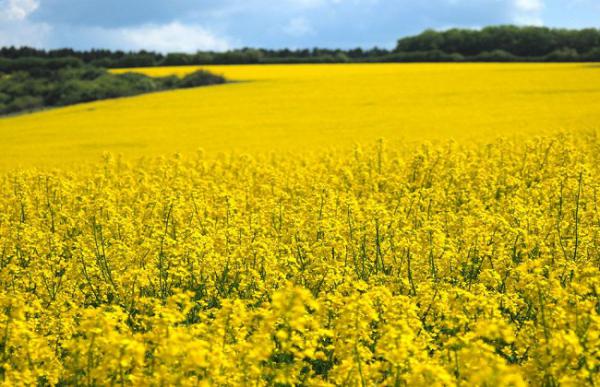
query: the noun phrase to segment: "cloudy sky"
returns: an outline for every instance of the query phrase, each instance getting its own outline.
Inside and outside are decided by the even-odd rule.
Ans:
[[[0,45],[26,45],[44,48],[72,47],[79,49],[99,48],[170,51],[222,50],[244,46],[278,48],[320,47],[341,48],[378,46],[391,48],[398,37],[417,33],[427,28],[443,29],[451,27],[478,27],[498,24],[543,25],[557,27],[600,27],[600,0],[264,0],[0,0]]]

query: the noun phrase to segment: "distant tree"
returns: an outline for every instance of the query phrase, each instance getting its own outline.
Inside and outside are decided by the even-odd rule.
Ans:
[[[42,50],[29,47],[0,47],[0,71],[6,71],[6,60],[18,59],[24,61],[14,69],[8,71],[27,70],[30,66],[45,71],[51,66],[46,63],[41,68],[37,66],[40,60],[61,60],[65,58],[77,59],[82,64],[90,64],[98,67],[111,68],[120,67],[124,68],[166,65],[172,66],[214,64],[305,63],[379,62],[384,61],[441,61],[464,60],[479,61],[492,60],[515,61],[551,61],[580,60],[585,61],[598,60],[596,51],[600,46],[600,30],[592,28],[579,30],[557,29],[541,27],[501,25],[488,27],[478,30],[453,28],[444,31],[426,30],[417,35],[403,38],[399,40],[395,49],[391,51],[377,47],[368,49],[356,48],[347,50],[320,48],[302,49],[267,49],[245,48],[222,52],[200,51],[192,54],[182,53],[163,54],[147,51],[127,52],[98,49],[85,51],[78,51],[67,48],[52,50]],[[66,65],[57,63],[58,68]],[[577,56],[572,55],[576,50]]]
[[[188,65],[192,64],[192,56],[188,54],[182,53],[168,53],[165,57],[160,64],[166,66],[177,66]]]
[[[154,66],[157,64],[155,55],[144,53],[136,54],[126,55],[119,59],[114,63],[116,67],[128,68],[133,67],[149,67]]]
[[[535,57],[541,60],[551,53],[567,49],[575,50],[579,53],[586,53],[600,45],[600,30],[594,29],[576,30],[554,29],[542,27],[491,26],[480,30],[454,29],[442,31],[427,30],[416,36],[399,39],[395,52],[412,52],[440,50],[446,53],[456,53],[466,56],[475,56],[500,50],[519,57]],[[552,55],[547,57],[549,61],[559,57]]]
[[[213,63],[214,59],[214,55],[212,53],[208,52],[196,52],[198,53],[192,55],[191,58],[192,64],[209,64]]]

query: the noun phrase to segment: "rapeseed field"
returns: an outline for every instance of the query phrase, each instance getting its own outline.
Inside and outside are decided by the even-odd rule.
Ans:
[[[212,156],[220,152],[255,153],[290,151],[322,150],[330,147],[345,148],[382,138],[396,142],[448,139],[478,140],[518,134],[541,134],[577,128],[596,129],[600,118],[600,70],[594,64],[349,64],[345,65],[299,65],[207,66],[209,70],[234,82],[225,85],[144,95],[139,97],[89,103],[33,114],[0,119],[0,168],[43,165],[62,166],[98,158],[105,151],[130,157],[154,156],[178,152],[189,155],[201,147]],[[194,71],[197,67],[129,69],[155,75],[182,74]]]
[[[579,65],[354,65],[350,66],[252,66],[210,67],[239,83],[81,105],[0,120],[4,170],[0,175],[0,378],[5,385],[295,385],[318,386],[424,385],[451,386],[599,385],[600,379],[600,112],[593,96],[600,93],[598,69]],[[148,73],[170,73],[172,69],[148,69]]]

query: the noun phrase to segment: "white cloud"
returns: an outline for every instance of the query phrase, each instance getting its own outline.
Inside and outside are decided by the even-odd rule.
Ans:
[[[33,12],[37,9],[40,5],[38,0],[0,0],[0,20],[11,21],[20,21],[24,20]]]
[[[526,26],[544,26],[544,22],[542,17],[541,16],[531,15],[518,15],[518,14],[514,16],[512,21],[517,25]]]
[[[0,46],[22,46],[45,47],[47,43],[47,38],[53,30],[50,25],[43,23],[29,23],[28,21],[10,22],[6,22],[0,23]]]
[[[537,12],[541,11],[544,5],[542,1],[540,0],[516,0],[515,5],[517,9],[523,12]]]
[[[47,38],[52,30],[51,26],[45,23],[35,23],[28,20],[28,16],[37,10],[40,4],[38,0],[0,0],[0,46],[26,46],[43,47],[47,42]]]
[[[290,20],[288,24],[284,26],[283,30],[286,34],[297,37],[309,35],[315,33],[314,29],[308,20],[301,17],[297,17]]]
[[[513,0],[513,22],[523,25],[543,25],[542,12],[544,5],[543,0]]]
[[[172,23],[162,25],[148,24],[139,26],[114,29],[104,29],[96,34],[101,40],[110,40],[112,46],[119,46],[127,49],[138,50],[143,49],[154,50],[164,52],[173,52],[177,51],[186,52],[193,52],[199,50],[209,50],[222,51],[230,48],[230,44],[228,40],[217,36],[209,30],[197,25],[188,25],[177,22],[170,22]],[[103,33],[105,38],[101,39]]]

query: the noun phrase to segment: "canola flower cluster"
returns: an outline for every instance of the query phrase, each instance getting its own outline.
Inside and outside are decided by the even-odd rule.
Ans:
[[[389,145],[382,141],[351,150],[333,150],[295,156],[290,154],[195,156],[142,159],[134,163],[107,155],[102,163],[52,171],[29,169],[3,173],[0,180],[0,377],[4,385],[363,385],[596,385],[600,383],[600,140],[594,131],[464,145],[455,143]]]

